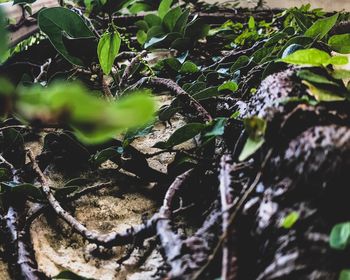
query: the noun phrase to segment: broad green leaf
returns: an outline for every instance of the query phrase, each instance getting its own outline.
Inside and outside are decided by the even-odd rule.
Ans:
[[[20,89],[20,96],[17,105],[17,110],[22,117],[30,121],[35,120],[50,123],[62,123],[70,125],[75,131],[76,136],[82,141],[88,143],[96,143],[103,142],[114,137],[130,128],[136,128],[144,125],[152,119],[155,112],[155,103],[147,91],[135,92],[115,102],[110,102],[94,96],[84,88],[77,84],[64,83],[62,84],[55,84],[47,88],[32,87]]]
[[[328,79],[327,77],[320,75],[308,70],[301,70],[297,72],[297,76],[301,79],[311,82],[315,83],[322,84],[330,85],[339,86],[339,84],[335,82]]]
[[[166,142],[159,142],[153,147],[163,149],[168,149],[173,147],[193,138],[204,130],[207,126],[206,124],[196,123],[190,123],[176,130],[170,137]]]
[[[98,56],[101,67],[104,73],[107,75],[110,73],[114,63],[114,61],[117,56],[118,55],[121,43],[121,38],[119,32],[115,31],[113,33],[107,32],[102,35],[99,41],[97,52],[98,52]]]
[[[350,34],[342,34],[340,35],[335,35],[330,38],[328,42],[328,43],[333,50],[339,53],[345,54],[349,54],[350,52]]]
[[[176,24],[176,23],[181,16],[182,12],[180,7],[176,7],[167,12],[163,19],[163,24],[168,32],[172,32]]]
[[[180,72],[183,74],[188,74],[195,73],[199,71],[199,69],[197,65],[190,61],[186,61],[181,67]]]
[[[165,18],[164,17],[170,9],[170,8],[172,4],[173,0],[162,0],[159,6],[158,10],[158,14],[161,19]]]
[[[234,92],[238,90],[238,85],[237,83],[232,81],[230,81],[223,83],[218,89],[219,91],[228,90],[232,92]]]
[[[243,56],[245,55],[241,56],[240,56],[231,67],[230,70],[231,73],[233,73],[241,68],[245,66],[250,62],[250,58],[247,56]]]
[[[39,13],[38,18],[38,23],[40,30],[46,34],[53,45],[58,52],[71,63],[81,66],[84,66],[84,63],[78,58],[71,55],[66,48],[64,44],[62,39],[65,33],[72,38],[90,38],[95,36],[88,27],[80,16],[72,11],[66,8],[58,7],[53,8],[48,8],[44,9]]]
[[[319,87],[317,87],[311,83],[306,81],[303,81],[303,85],[304,83],[308,88],[308,93],[312,96],[318,101],[327,102],[341,101],[345,100],[345,97],[339,95],[330,90]]]
[[[151,8],[151,6],[145,3],[136,3],[132,5],[129,9],[129,10],[132,14],[136,14],[143,11],[149,11]]]
[[[7,22],[6,21],[5,15],[0,7],[0,63],[4,62],[7,58],[8,56],[8,35],[6,29]]]
[[[349,245],[350,239],[350,222],[344,222],[346,223],[341,223],[334,226],[331,231],[330,236],[330,247],[334,249],[340,250],[344,250]]]
[[[145,22],[149,25],[149,27],[157,26],[161,25],[162,21],[162,19],[158,16],[153,14],[149,14],[144,17]]]
[[[299,50],[279,60],[286,63],[299,65],[308,66],[322,66],[326,64],[327,65],[329,61],[330,57],[331,56],[327,53],[323,51],[314,48],[303,50]]]
[[[260,149],[260,148],[264,143],[265,142],[264,138],[262,138],[257,140],[251,139],[253,138],[248,138],[241,152],[239,157],[239,161],[244,161],[247,159]]]
[[[186,23],[187,24],[190,12],[189,10],[185,10],[178,19],[173,29],[174,33],[175,32],[183,33],[186,27]]]
[[[27,196],[38,199],[42,199],[44,197],[43,196],[39,188],[31,184],[27,183],[8,182],[2,182],[1,185],[1,191],[10,192],[15,195],[22,196]]]
[[[312,38],[316,38],[320,40],[323,39],[334,26],[336,23],[339,16],[338,12],[337,14],[334,15],[330,17],[324,19],[320,19],[315,22],[305,33],[305,36],[311,37]]]
[[[283,219],[281,222],[281,227],[288,229],[292,228],[299,218],[299,216],[300,216],[298,212],[293,211],[285,217]]]

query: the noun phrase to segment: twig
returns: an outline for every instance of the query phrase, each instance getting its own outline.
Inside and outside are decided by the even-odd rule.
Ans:
[[[176,83],[170,79],[154,77],[149,78],[143,78],[136,83],[133,87],[137,87],[142,85],[147,84],[151,86],[160,86],[164,87],[174,94],[179,100],[183,105],[195,111],[200,116],[203,121],[207,122],[211,122],[213,119],[206,109],[196,100]]]
[[[233,225],[238,214],[241,210],[244,205],[251,194],[255,189],[262,175],[262,174],[267,162],[270,158],[272,154],[273,149],[270,149],[267,154],[262,164],[261,163],[260,171],[256,174],[255,178],[249,187],[245,188],[246,190],[242,197],[241,198],[238,202],[234,212],[231,214],[228,223],[229,226]],[[207,261],[201,268],[201,269],[196,272],[192,278],[192,280],[200,279],[200,277],[216,256],[218,254],[219,250],[223,243],[227,238],[230,232],[226,230],[226,231],[222,233],[218,242],[214,249],[212,254],[209,256]]]
[[[160,215],[163,218],[157,222],[157,233],[161,243],[168,263],[171,265],[172,269],[168,275],[169,279],[176,278],[178,272],[182,271],[181,266],[182,260],[178,257],[181,256],[183,246],[183,242],[178,234],[175,233],[172,229],[171,223],[171,219],[173,204],[173,200],[178,191],[184,186],[185,181],[189,178],[192,173],[193,169],[190,169],[177,177],[173,183],[172,183],[167,192],[164,199],[163,204],[159,211]]]
[[[70,214],[64,210],[58,201],[53,194],[49,186],[48,180],[41,170],[36,161],[32,152],[28,150],[28,155],[33,165],[33,169],[38,175],[42,190],[44,193],[50,205],[59,217],[60,217],[78,233],[90,242],[107,247],[129,244],[133,242],[134,238],[147,238],[153,235],[155,226],[160,216],[156,214],[145,224],[129,229],[122,233],[113,232],[109,234],[99,234],[88,229],[78,221]]]
[[[230,172],[232,171],[232,167],[231,163],[232,159],[230,155],[223,155],[221,161],[221,166],[219,178],[220,178],[220,187],[219,185],[221,201],[222,221],[222,232],[229,231],[229,210],[233,202],[233,198],[230,192],[230,187],[232,183]],[[222,265],[221,279],[224,280],[235,279],[236,273],[236,269],[233,265],[237,259],[234,253],[232,246],[228,247],[231,243],[229,237],[223,242]]]
[[[43,75],[47,72],[46,70],[50,65],[52,61],[52,60],[50,57],[44,64],[40,66],[40,72],[36,78],[34,79],[34,83],[35,83],[39,82]]]

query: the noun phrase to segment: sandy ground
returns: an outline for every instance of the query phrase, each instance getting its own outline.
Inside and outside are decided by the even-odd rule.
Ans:
[[[117,247],[110,250],[101,250],[94,245],[85,241],[52,213],[48,213],[35,221],[32,226],[31,231],[32,240],[39,268],[51,277],[56,275],[63,270],[69,270],[82,276],[100,280],[132,280],[155,279],[155,274],[162,260],[160,253],[146,245],[153,240],[145,241],[145,248],[135,250],[131,258],[121,265],[116,262],[127,253],[129,246]],[[64,205],[64,207],[89,229],[103,233],[108,233],[112,231],[124,231],[132,226],[142,223],[142,216],[150,217],[160,207],[152,199],[137,190],[146,189],[147,185],[135,185],[135,181],[124,174],[113,171],[116,178],[115,186],[81,198],[72,205]],[[134,141],[132,145],[144,153],[152,153],[159,150],[151,147],[159,141],[166,141],[173,132],[186,123],[183,117],[176,114],[171,120],[171,125],[157,122],[151,133]],[[149,159],[150,166],[162,172],[166,173],[166,167],[173,159],[173,154],[164,153]],[[53,187],[60,187],[67,179],[51,170],[47,174]],[[0,280],[10,280],[6,264],[0,261]],[[170,103],[172,98],[166,95],[156,97],[159,106]],[[41,147],[39,143],[30,144],[30,149],[36,154],[40,153]],[[109,162],[103,165],[106,174],[116,167],[113,163]],[[102,169],[100,176],[93,175],[95,182],[106,180]],[[193,147],[194,142],[190,141],[182,145],[183,149]],[[146,259],[140,267],[141,257],[146,255]],[[83,173],[82,177],[91,175]]]

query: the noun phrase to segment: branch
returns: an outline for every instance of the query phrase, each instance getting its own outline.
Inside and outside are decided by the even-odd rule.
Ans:
[[[137,82],[134,86],[140,86],[144,84],[147,84],[151,86],[160,86],[164,87],[173,93],[179,100],[182,104],[197,113],[201,118],[205,122],[211,122],[213,119],[206,109],[196,100],[176,83],[170,79],[162,78],[152,77],[150,78],[143,78]]]
[[[130,64],[126,67],[119,83],[119,86],[122,86],[129,78],[130,77],[135,66],[140,60],[141,62],[143,58],[147,55],[147,51],[145,50],[144,50],[135,57],[131,60]]]
[[[109,234],[99,234],[88,229],[77,220],[73,216],[63,209],[58,200],[56,199],[49,186],[48,180],[38,165],[34,157],[33,153],[29,151],[28,155],[33,165],[33,169],[38,175],[42,190],[44,193],[50,205],[59,217],[61,218],[69,225],[78,233],[90,242],[107,247],[130,244],[137,238],[148,238],[154,234],[155,225],[159,218],[159,215],[154,215],[146,224],[131,228],[122,233],[113,232]]]

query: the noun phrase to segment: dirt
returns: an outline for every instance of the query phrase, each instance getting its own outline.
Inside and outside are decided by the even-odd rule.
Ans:
[[[48,214],[37,219],[33,224],[31,230],[31,236],[39,269],[52,278],[61,271],[68,270],[88,278],[108,280],[116,279],[120,280],[155,279],[155,274],[162,261],[159,251],[151,249],[147,255],[150,240],[145,242],[145,248],[137,248],[128,260],[121,265],[116,261],[127,254],[129,246],[115,247],[110,250],[104,250],[86,242],[69,228],[64,222],[58,219],[52,213]],[[135,181],[131,180],[124,173],[120,173],[116,176],[116,183],[113,187],[100,191],[96,194],[87,195],[79,199],[72,205],[63,206],[73,214],[76,218],[90,229],[103,233],[114,231],[124,231],[132,226],[142,223],[142,217],[152,215],[159,207],[156,202],[146,195],[136,191],[141,186],[134,186]],[[175,130],[186,123],[183,117],[176,114],[168,124],[156,122],[152,131],[146,136],[137,139],[131,144],[144,153],[151,154],[160,150],[151,147],[159,141],[166,141]],[[159,171],[166,173],[166,167],[173,159],[173,154],[167,153],[162,153],[148,159],[150,166]],[[48,172],[53,186],[59,187],[67,180],[58,174]],[[0,279],[10,279],[5,262],[0,262]],[[156,96],[159,106],[169,104],[172,98],[167,95]],[[42,143],[30,143],[28,147],[36,154],[40,154]],[[176,148],[190,148],[194,146],[193,141],[189,141]],[[102,165],[105,170],[115,167],[112,162]],[[138,265],[143,255],[148,256],[142,266]]]

